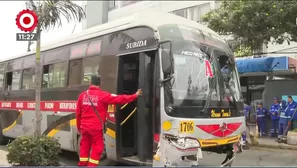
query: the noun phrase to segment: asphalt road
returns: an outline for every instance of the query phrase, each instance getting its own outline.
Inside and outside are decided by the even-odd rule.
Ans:
[[[236,160],[234,161],[233,166],[296,166],[297,164],[297,151],[287,150],[276,149],[260,148],[252,148],[250,149],[245,151],[237,156]],[[223,160],[225,158],[221,155],[213,154],[202,153],[204,154],[204,158],[201,162],[200,166],[216,166],[220,164]],[[78,159],[75,153],[67,152],[64,151],[61,155],[61,163],[64,165],[71,166],[75,166],[77,163]]]

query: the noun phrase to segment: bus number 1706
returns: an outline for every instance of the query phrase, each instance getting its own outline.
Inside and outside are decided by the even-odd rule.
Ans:
[[[182,133],[193,133],[194,131],[194,122],[192,121],[181,121],[179,125],[179,132]]]

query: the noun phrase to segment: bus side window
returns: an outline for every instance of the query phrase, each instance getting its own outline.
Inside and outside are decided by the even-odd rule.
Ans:
[[[88,85],[90,80],[90,78],[92,74],[96,74],[98,73],[99,65],[99,61],[100,57],[98,56],[95,56],[91,57],[83,58],[83,71],[82,84],[84,85]]]
[[[80,85],[81,84],[82,72],[82,59],[77,59],[75,60],[71,60],[69,63],[69,75],[68,86]]]
[[[2,90],[4,86],[4,73],[5,75],[4,69],[5,65],[3,64],[1,65],[0,66],[0,90]]]
[[[8,73],[7,72],[8,79],[7,84],[9,87],[9,83],[11,87],[8,89],[13,90],[19,90],[20,88],[20,71],[18,70],[19,71],[15,71]]]
[[[34,85],[35,73],[35,69],[34,67],[32,68],[24,69],[22,73],[22,85],[21,89],[23,90],[34,89]]]
[[[64,87],[65,85],[65,64],[66,66],[65,62],[60,62],[62,63],[57,63],[49,65],[45,65],[43,68],[43,78],[42,87],[45,88],[53,88]]]
[[[43,68],[42,83],[42,88],[49,88],[50,82],[49,84],[50,80],[49,69],[50,65],[44,65]]]

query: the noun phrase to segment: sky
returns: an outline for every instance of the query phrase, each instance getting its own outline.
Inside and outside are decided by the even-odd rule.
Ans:
[[[17,14],[25,8],[25,1],[0,1],[1,10],[0,11],[1,20],[2,22],[0,27],[0,31],[2,39],[0,42],[1,50],[0,60],[6,59],[12,57],[14,57],[23,53],[26,53],[27,47],[28,42],[22,42],[16,41],[16,33],[23,33],[16,25],[16,21],[15,21]],[[56,40],[64,37],[71,36],[72,32],[74,34],[78,32],[82,31],[82,23],[67,23],[66,19],[64,19],[62,28],[57,28],[50,30],[47,32],[43,32],[41,36],[41,41],[42,45]],[[75,1],[75,4],[82,5],[82,1]],[[35,47],[35,43],[31,45],[31,50]]]

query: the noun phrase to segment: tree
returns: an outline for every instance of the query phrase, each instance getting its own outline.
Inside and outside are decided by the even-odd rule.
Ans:
[[[239,46],[235,48],[234,52],[234,56],[239,57],[247,56],[251,56],[253,54],[252,51],[251,47],[250,46],[240,45]]]
[[[37,35],[36,48],[36,55],[35,78],[35,82],[36,86],[35,91],[35,116],[36,114],[35,123],[35,134],[40,137],[41,133],[41,114],[40,109],[41,87],[41,65],[40,61],[41,39],[41,33],[43,30],[47,30],[51,29],[55,27],[62,27],[62,20],[63,16],[68,22],[75,21],[81,21],[85,16],[85,12],[82,7],[74,3],[69,0],[52,0],[38,1],[28,0],[26,3],[26,7],[31,10],[32,10],[37,14],[38,18],[38,23],[35,31]]]
[[[274,0],[258,1],[246,0],[234,1],[230,1],[224,0],[221,6],[217,9],[210,12],[203,16],[202,20],[207,23],[210,28],[222,35],[234,35],[235,39],[240,39],[241,43],[245,46],[251,47],[253,50],[257,50],[258,48],[262,47],[263,43],[267,45],[269,41],[270,42],[278,44],[281,44],[286,41],[290,44],[290,41],[297,41],[297,26],[296,22],[297,10],[297,5],[296,1],[280,1]]]

